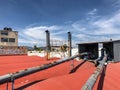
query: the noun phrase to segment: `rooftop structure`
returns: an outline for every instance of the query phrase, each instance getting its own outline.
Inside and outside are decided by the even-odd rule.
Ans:
[[[112,61],[116,61],[114,62],[120,61],[120,40],[110,40],[110,41],[96,42],[92,42],[78,43],[78,52],[81,53],[85,52],[89,52],[93,53],[96,57],[97,58],[101,56],[101,50],[102,48],[106,49],[106,53],[108,54]]]

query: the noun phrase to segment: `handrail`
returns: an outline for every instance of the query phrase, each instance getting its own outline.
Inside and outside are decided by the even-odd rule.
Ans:
[[[98,78],[98,77],[102,71],[104,67],[104,65],[107,59],[107,55],[105,55],[102,60],[101,62],[100,60],[100,63],[97,67],[97,68],[94,72],[89,78],[85,84],[83,86],[81,90],[92,90],[93,87],[95,83]]]
[[[36,72],[39,71],[49,68],[62,63],[68,61],[73,60],[75,58],[80,56],[80,54],[73,56],[69,58],[64,59],[56,61],[46,64],[34,67],[22,70],[21,70],[17,72],[12,73],[0,76],[0,84],[11,81],[11,77],[13,79],[15,79],[28,75]]]

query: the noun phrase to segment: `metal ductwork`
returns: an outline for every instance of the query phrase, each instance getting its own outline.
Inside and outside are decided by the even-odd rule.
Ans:
[[[44,70],[54,66],[62,63],[67,61],[72,60],[75,58],[80,56],[80,54],[73,56],[69,58],[56,61],[46,64],[34,67],[23,70],[16,72],[8,74],[1,76],[0,77],[0,84],[11,81],[14,79],[14,80],[18,78],[20,78],[27,75],[34,73],[38,71]]]

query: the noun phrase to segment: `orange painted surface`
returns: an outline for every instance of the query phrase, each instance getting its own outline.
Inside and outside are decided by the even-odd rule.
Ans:
[[[46,59],[41,57],[35,56],[0,56],[0,75],[7,74],[13,72],[14,72],[28,68],[36,66],[43,64],[45,64],[55,60],[56,59],[52,59],[51,61],[44,60]]]
[[[59,58],[52,58],[54,59],[47,61],[48,60],[44,60],[46,59],[41,57],[35,56],[1,56],[0,59],[0,76],[6,74],[14,72],[21,70],[23,70],[27,68],[29,68],[40,65],[52,62],[58,59]],[[35,74],[37,75],[34,77],[34,73],[33,76],[30,75],[27,76],[22,78],[18,79],[15,80],[15,85],[15,86],[19,86],[20,85],[16,85],[17,84],[24,85],[25,83],[23,82],[27,82],[29,77],[30,76],[31,76],[30,78],[34,81],[35,77],[39,76],[37,77],[41,76],[38,74],[38,76],[36,72]],[[6,90],[5,87],[6,89],[6,84],[2,84],[1,86],[0,84],[0,90]]]
[[[70,61],[63,63],[42,71],[31,74],[15,80],[15,84],[14,85],[16,90],[23,90],[21,89],[28,90],[66,90],[80,90],[87,80],[89,78],[96,68],[93,63],[81,61],[76,61],[75,59],[74,64],[74,71],[70,71],[73,69],[71,63],[72,65],[72,61]],[[53,61],[57,59],[56,58],[49,60],[48,61],[41,57],[35,56],[2,56],[4,57],[0,57],[0,75],[2,75],[6,74],[10,72],[13,72],[36,66],[48,63]],[[104,73],[99,78],[93,88],[93,90],[120,90],[120,84],[119,86],[120,80],[120,63],[111,63],[113,64],[108,64],[105,70],[105,76]],[[1,85],[0,86],[0,90],[6,90],[6,83]],[[8,86],[9,90],[11,90],[11,83],[9,83]]]
[[[101,74],[101,78],[100,76],[99,79],[98,78],[96,85],[95,83],[94,90],[98,89],[96,90],[120,90],[120,63],[110,63],[112,64],[108,64],[106,67],[105,74]]]
[[[26,90],[34,90],[32,89],[36,88],[36,90],[49,90],[47,89],[52,90],[81,90],[82,87],[93,72],[94,70],[93,66],[91,69],[90,67],[83,70],[84,67],[80,67],[82,68],[79,72],[79,70],[76,72],[75,73],[62,76],[51,78],[46,80],[42,82],[40,82],[36,84],[30,86],[25,89]],[[105,74],[101,73],[101,77],[99,77],[93,88],[93,90],[120,90],[120,70],[119,66],[120,68],[120,63],[111,63],[110,65],[109,63],[104,71],[105,71]],[[90,65],[85,64],[85,67]]]
[[[45,60],[45,58],[34,56],[4,56],[0,57],[0,75],[2,75],[12,72],[14,72],[28,68],[36,66],[43,64],[50,63],[48,62],[53,62],[53,61],[57,59],[55,58],[54,58],[51,60]],[[71,63],[72,65],[72,61],[68,61],[70,62],[66,62],[64,63],[50,68],[36,73],[29,75],[23,77],[15,80],[15,88],[20,89],[18,88],[23,88],[27,86],[27,87],[34,83],[50,78],[64,75],[69,74],[72,68]],[[74,64],[75,66],[74,67],[78,66],[76,65],[81,65],[82,67],[82,61],[75,61]],[[5,90],[6,88],[6,83],[1,85],[0,86],[0,90]],[[9,88],[10,90],[11,88],[11,83],[8,84]],[[95,65],[91,64],[90,67],[92,66],[92,67]],[[87,67],[83,69],[83,70],[87,68]],[[78,70],[76,69],[76,71],[80,71]]]
[[[95,69],[93,65],[92,64],[90,65],[91,64],[87,62],[79,68],[76,72],[69,74],[63,75],[58,77],[50,78],[46,80],[45,80],[42,82],[40,82],[36,84],[30,86],[25,89],[26,90],[33,90],[35,88],[37,90],[49,90],[47,89],[52,90],[80,90],[81,88],[89,77],[93,72]]]

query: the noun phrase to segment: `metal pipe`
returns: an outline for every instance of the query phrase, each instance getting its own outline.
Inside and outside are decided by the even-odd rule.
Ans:
[[[46,64],[34,67],[23,70],[16,72],[8,74],[1,76],[0,77],[0,84],[11,81],[11,78],[15,79],[14,80],[21,77],[34,73],[38,71],[44,70],[54,66],[62,63],[67,61],[72,60],[75,58],[80,56],[80,54],[73,56],[69,58],[64,59],[56,61]]]
[[[50,34],[48,30],[44,31],[46,32],[46,46],[47,56],[47,60],[51,59],[50,58]]]
[[[94,72],[89,78],[82,88],[82,90],[92,90],[93,87],[98,77],[102,71],[104,67],[104,65],[107,59],[107,55],[106,54],[101,62],[100,60],[100,63],[97,68]]]
[[[11,73],[11,78],[12,86],[12,90],[14,90],[14,78],[12,74]]]
[[[72,50],[71,52],[72,47],[72,43],[71,36],[71,32],[68,32],[68,53],[70,58],[71,56]]]

